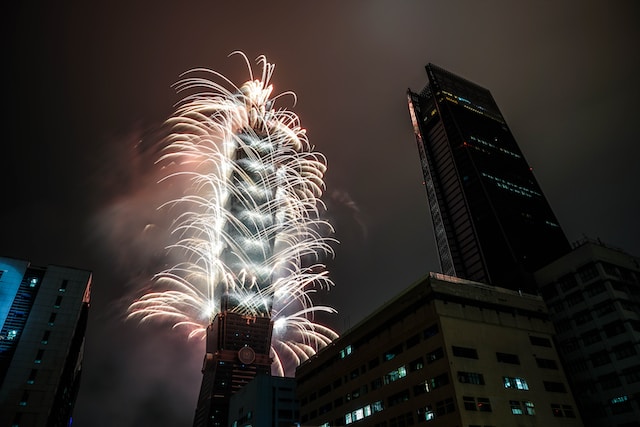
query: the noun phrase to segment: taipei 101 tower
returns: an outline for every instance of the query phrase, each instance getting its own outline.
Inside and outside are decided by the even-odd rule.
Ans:
[[[324,189],[325,157],[313,151],[295,113],[275,105],[284,98],[295,99],[295,95],[289,92],[273,96],[270,81],[274,66],[261,56],[262,75],[255,79],[247,57],[239,53],[247,64],[251,79],[239,87],[213,70],[192,69],[174,86],[185,95],[167,124],[169,131],[165,149],[158,163],[167,171],[166,182],[190,182],[182,196],[167,203],[168,208],[180,208],[173,229],[178,241],[170,248],[185,260],[159,274],[156,284],[166,289],[144,295],[130,306],[130,317],[176,319],[175,328],[187,328],[190,337],[202,336],[206,341],[202,380],[193,427],[226,427],[229,419],[228,409],[231,396],[258,374],[293,375],[296,366],[337,337],[335,332],[312,321],[316,311],[335,312],[331,308],[312,305],[311,293],[333,285],[319,259],[332,253],[329,224],[320,219],[319,209],[324,208],[320,198]]]

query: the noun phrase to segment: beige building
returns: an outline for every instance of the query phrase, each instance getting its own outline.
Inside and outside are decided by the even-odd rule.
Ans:
[[[297,396],[300,401],[301,426],[341,426],[353,424],[380,427],[399,427],[426,423],[430,426],[488,427],[493,426],[582,426],[553,342],[553,328],[543,301],[539,297],[432,273],[372,314],[301,366],[296,372]]]

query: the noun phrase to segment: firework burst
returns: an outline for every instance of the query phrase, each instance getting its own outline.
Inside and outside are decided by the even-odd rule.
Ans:
[[[221,309],[252,316],[270,316],[274,323],[271,355],[274,361],[272,372],[281,375],[291,375],[296,366],[338,336],[334,331],[315,322],[313,315],[320,311],[335,312],[332,308],[313,305],[312,294],[319,289],[327,289],[333,285],[321,263],[323,257],[332,255],[331,240],[322,230],[331,230],[331,226],[320,218],[319,209],[325,209],[320,199],[324,188],[325,158],[311,147],[295,113],[275,106],[282,96],[295,96],[291,91],[273,97],[270,82],[274,67],[261,55],[256,62],[262,67],[261,77],[255,80],[251,66],[244,53],[234,52],[245,59],[251,80],[238,87],[219,73],[205,69],[196,69],[183,74],[175,87],[184,96],[175,113],[167,122],[170,132],[158,163],[169,171],[163,181],[187,179],[190,187],[182,197],[167,202],[162,208],[178,211],[173,230],[177,238],[170,250],[178,253],[184,261],[158,274],[155,283],[158,291],[144,294],[129,307],[129,317],[146,321],[154,319],[169,321],[177,328],[184,328],[191,337],[204,337],[207,325]]]

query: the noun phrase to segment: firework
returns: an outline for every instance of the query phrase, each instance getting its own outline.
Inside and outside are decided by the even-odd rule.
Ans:
[[[238,87],[219,73],[205,69],[196,69],[185,73],[175,87],[184,97],[173,116],[166,123],[170,131],[158,164],[169,171],[163,181],[186,180],[190,183],[185,195],[160,207],[177,213],[173,230],[177,240],[169,249],[180,255],[184,261],[156,275],[155,285],[159,290],[142,296],[129,307],[129,316],[145,321],[155,319],[170,321],[176,328],[184,328],[191,337],[204,337],[207,325],[221,309],[253,316],[270,316],[274,323],[271,355],[274,359],[273,372],[282,376],[338,336],[335,332],[314,322],[314,314],[320,311],[335,312],[332,308],[313,305],[312,294],[319,289],[327,289],[333,285],[321,263],[322,258],[332,255],[331,240],[322,230],[331,230],[331,226],[320,218],[319,210],[325,208],[320,199],[324,188],[325,158],[311,147],[295,113],[276,107],[276,102],[284,96],[296,97],[291,91],[273,97],[270,82],[274,67],[261,55],[256,62],[262,67],[261,79],[254,79],[251,65],[243,54],[236,52],[245,59],[251,80]]]

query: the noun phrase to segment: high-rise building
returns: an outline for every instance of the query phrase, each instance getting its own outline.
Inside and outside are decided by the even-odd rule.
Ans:
[[[91,272],[83,270],[58,266],[36,267],[26,261],[0,257],[0,321],[2,325],[0,335],[0,425],[16,427],[69,426],[78,389],[82,365],[84,341],[90,296]]]
[[[408,91],[409,109],[419,151],[435,233],[442,272],[448,275],[509,288],[516,286],[531,293],[536,291],[532,273],[568,251],[570,246],[518,145],[489,90],[429,63],[426,68],[429,83],[420,93]]]
[[[581,421],[553,342],[553,327],[542,297],[432,273],[377,310],[298,368],[296,393],[300,401],[301,426],[342,426],[354,423],[375,427],[422,425],[439,426],[582,426]]]
[[[569,379],[572,383],[575,397],[587,426],[640,426],[640,302],[640,258],[628,254],[621,250],[610,248],[600,242],[585,240],[576,244],[572,251],[538,271],[535,275],[541,286],[540,290],[549,307],[550,315],[556,326],[558,350],[565,363]]]
[[[248,316],[225,310],[216,316],[207,329],[206,348],[206,353],[202,370],[203,378],[198,400],[193,427],[227,427],[229,418],[229,408],[231,396],[252,380],[258,374],[270,375],[272,361],[270,357],[272,322],[268,316]]]

